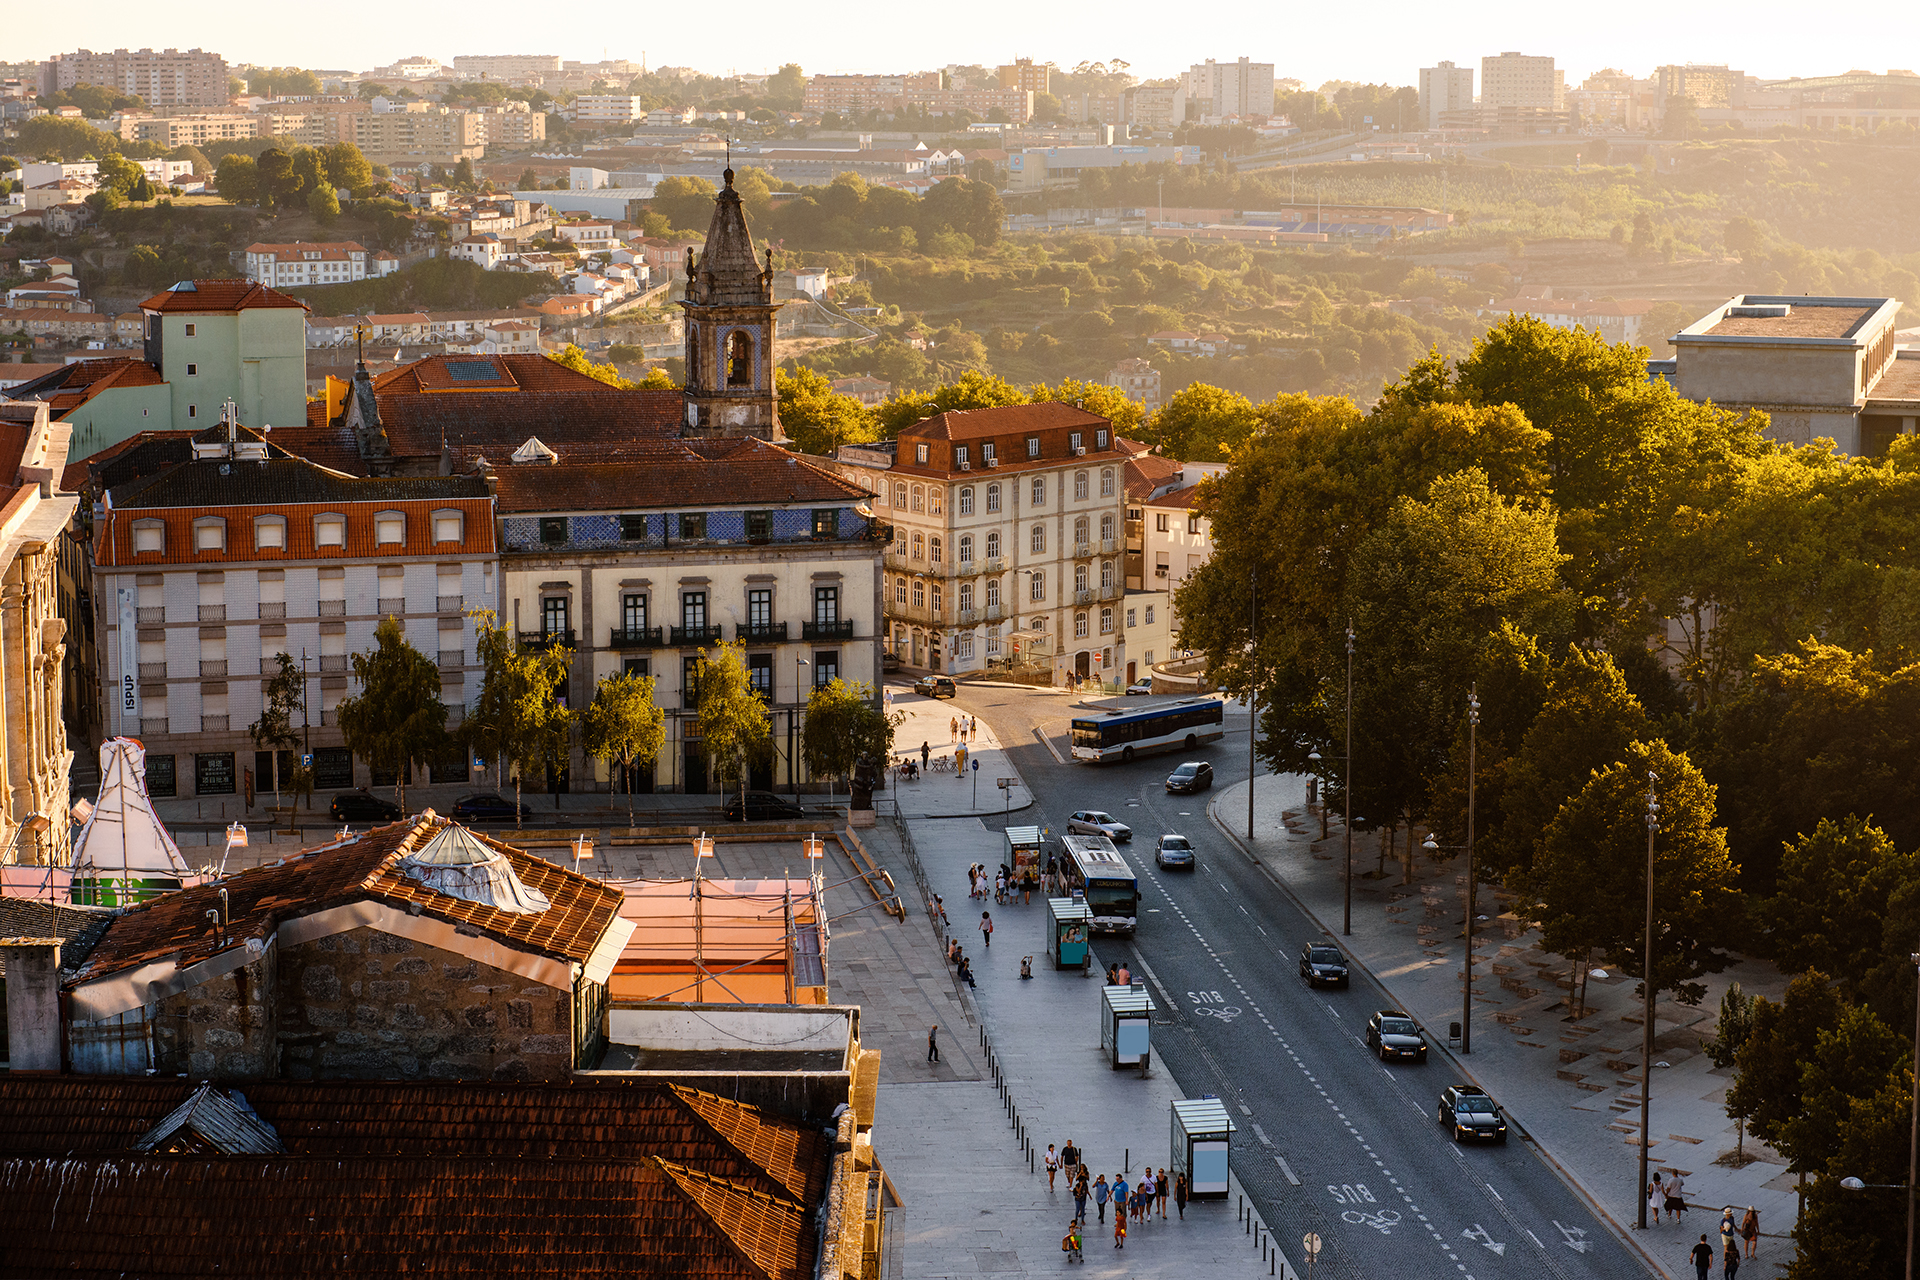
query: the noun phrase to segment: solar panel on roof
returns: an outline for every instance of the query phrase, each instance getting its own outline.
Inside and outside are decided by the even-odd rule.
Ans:
[[[493,361],[482,361],[449,361],[446,366],[449,376],[457,381],[495,380],[501,376]]]

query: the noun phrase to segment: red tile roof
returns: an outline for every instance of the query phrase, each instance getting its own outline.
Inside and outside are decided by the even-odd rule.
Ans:
[[[566,464],[567,449],[561,448],[563,462],[558,465],[500,465],[496,468],[498,509],[502,514],[567,511],[624,510],[681,505],[701,506],[725,503],[845,505],[870,499],[864,489],[781,448],[752,438],[725,439],[640,441],[584,464]],[[542,434],[542,443],[555,444]]]
[[[519,915],[433,891],[395,870],[395,864],[441,829],[445,820],[416,820],[378,828],[343,844],[325,847],[207,885],[183,890],[130,909],[109,928],[76,975],[75,985],[171,958],[182,968],[255,939],[264,942],[283,921],[335,905],[371,899],[402,907],[417,903],[423,913],[478,929],[521,949],[584,963],[618,912],[622,894],[534,856],[474,833],[482,842],[503,853],[524,883],[548,896],[548,910]],[[221,888],[228,890],[229,923],[222,941],[212,934],[205,912],[219,907]]]
[[[1043,402],[981,409],[945,411],[902,429],[901,438],[962,441],[1025,434],[1048,429],[1106,427],[1110,421],[1076,406],[1060,402]]]
[[[149,298],[139,305],[146,312],[199,314],[236,312],[256,308],[286,308],[307,310],[306,303],[247,279],[191,280],[192,289],[177,287]]]
[[[1153,454],[1141,454],[1127,459],[1124,470],[1126,496],[1130,502],[1144,502],[1157,489],[1168,483],[1183,468],[1180,462]]]

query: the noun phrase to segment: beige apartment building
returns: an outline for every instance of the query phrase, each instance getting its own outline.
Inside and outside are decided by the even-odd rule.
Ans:
[[[1555,112],[1563,111],[1566,107],[1564,72],[1555,68],[1554,59],[1549,56],[1530,56],[1515,52],[1504,52],[1499,55],[1482,57],[1480,105],[1484,108],[1509,108]]]
[[[84,49],[55,56],[41,66],[41,89],[48,94],[82,85],[95,85],[139,97],[155,108],[178,106],[225,106],[228,101],[228,64],[221,56],[198,49],[156,51],[149,48],[132,51],[125,49],[99,53]]]
[[[121,127],[123,140],[171,148],[187,145],[196,147],[219,141],[250,139],[260,135],[264,118],[240,113],[148,117],[123,117]]]
[[[1123,621],[1122,468],[1125,460],[1108,420],[1069,404],[1048,403],[940,413],[904,430],[893,445],[846,446],[838,454],[841,471],[874,492],[876,517],[894,527],[884,558],[884,595],[888,649],[908,665],[951,674],[1018,666],[1046,666],[1057,684],[1071,676],[1113,678],[1127,660]]]
[[[1418,93],[1418,127],[1428,130],[1442,129],[1444,113],[1472,110],[1474,72],[1470,67],[1460,68],[1450,61],[1442,61],[1431,67],[1424,67],[1419,70]]]
[[[476,114],[423,104],[410,104],[405,111],[377,112],[352,117],[355,144],[370,161],[378,163],[440,163],[483,157],[485,149],[484,127]]]

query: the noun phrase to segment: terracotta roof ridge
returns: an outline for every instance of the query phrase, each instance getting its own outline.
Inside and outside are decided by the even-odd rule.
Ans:
[[[702,1172],[654,1155],[651,1160],[666,1176],[667,1180],[710,1225],[741,1261],[759,1275],[771,1280],[791,1270],[778,1259],[764,1256],[767,1242],[762,1233],[749,1230],[745,1241],[736,1232],[737,1227],[753,1225],[740,1221],[738,1200],[744,1199],[774,1212],[781,1212],[804,1218],[806,1211],[802,1206],[755,1191],[731,1180]],[[803,1247],[812,1241],[803,1237],[798,1243]],[[722,1203],[709,1204],[709,1198]]]
[[[749,1149],[707,1112],[706,1107],[718,1107],[732,1113],[735,1118],[764,1129],[769,1127],[764,1116],[753,1108],[721,1095],[667,1081],[667,1088],[687,1111],[720,1142],[738,1154],[746,1163],[759,1170],[774,1184],[786,1190],[788,1195],[777,1199],[787,1199],[798,1205],[804,1192],[804,1171],[799,1171],[802,1187],[794,1188],[771,1167],[765,1157]]]

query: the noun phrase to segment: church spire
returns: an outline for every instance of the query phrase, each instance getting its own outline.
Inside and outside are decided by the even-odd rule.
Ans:
[[[782,439],[773,387],[774,315],[779,305],[773,299],[773,250],[768,248],[764,268],[758,260],[731,163],[730,142],[728,160],[703,249],[697,257],[689,253],[685,294],[686,420],[683,430],[686,435],[749,435],[772,440]]]

